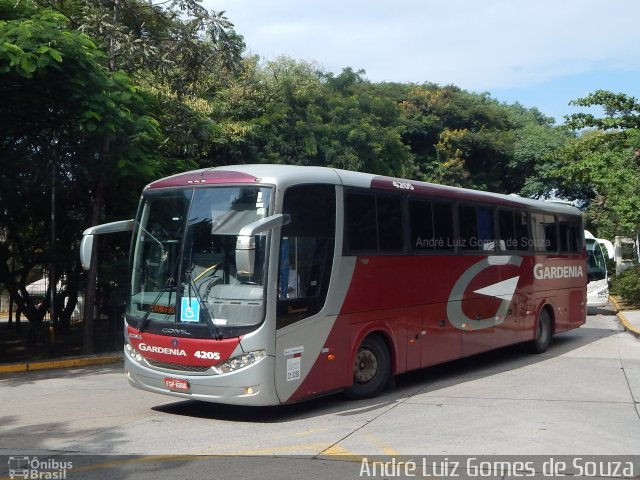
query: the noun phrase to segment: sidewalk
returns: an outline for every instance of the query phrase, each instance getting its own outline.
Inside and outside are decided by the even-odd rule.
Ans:
[[[0,375],[6,373],[13,373],[40,370],[63,368],[80,367],[98,365],[115,364],[113,363],[123,362],[123,353],[110,353],[104,354],[86,356],[70,357],[49,360],[8,364],[0,365]]]
[[[26,361],[4,364],[0,363],[0,375],[8,373],[14,373],[41,370],[81,367],[89,366],[114,364],[123,362],[123,351],[116,352],[111,352],[91,355],[71,356],[40,360]],[[0,323],[8,323],[8,314],[5,312],[0,312]],[[23,326],[28,327],[28,320],[22,319]]]
[[[627,310],[618,300],[611,296],[610,298],[616,309],[618,318],[626,330],[630,333],[639,338],[640,338],[640,310]]]

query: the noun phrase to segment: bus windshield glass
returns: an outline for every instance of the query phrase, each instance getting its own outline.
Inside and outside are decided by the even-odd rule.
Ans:
[[[607,277],[606,262],[600,246],[596,240],[587,238],[586,240],[587,260],[587,273],[589,282],[593,281],[602,280]]]
[[[242,228],[268,215],[272,189],[261,187],[230,187],[226,186],[178,190],[150,191],[144,195],[137,218],[134,235],[131,288],[127,312],[129,318],[151,323],[175,323],[187,329],[191,326],[206,327],[217,335],[230,327],[247,327],[259,324],[264,316],[264,281],[266,277],[265,258],[266,234],[255,235],[255,265],[251,276],[238,274],[235,267],[235,252],[237,235]]]

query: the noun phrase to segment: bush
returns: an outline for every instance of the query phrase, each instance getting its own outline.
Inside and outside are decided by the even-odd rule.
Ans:
[[[631,306],[640,306],[640,266],[634,266],[613,277],[611,280],[611,292],[621,297],[623,301]]]

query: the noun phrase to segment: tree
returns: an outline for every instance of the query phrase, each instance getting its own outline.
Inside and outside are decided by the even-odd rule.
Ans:
[[[623,136],[595,130],[586,132],[558,152],[556,156],[557,167],[548,174],[550,182],[557,185],[559,194],[565,198],[581,200],[586,204],[587,226],[601,237],[612,238],[616,235],[633,234],[640,224],[640,193],[637,187],[640,183],[640,171],[635,161],[634,150]]]
[[[604,117],[597,117],[591,113],[579,113],[570,115],[566,123],[568,127],[578,130],[586,128],[594,128],[604,131],[619,130],[623,131],[640,129],[640,102],[635,98],[623,93],[615,93],[604,90],[599,90],[584,97],[570,102],[571,105],[585,107],[601,107],[604,112]]]
[[[412,157],[408,147],[402,143],[403,121],[396,101],[378,93],[363,77],[364,73],[348,68],[337,76],[322,71],[316,64],[281,58],[260,67],[255,58],[248,60],[238,82],[230,85],[217,99],[214,122],[221,127],[210,156],[227,158],[238,162],[279,163],[325,166],[390,175],[403,176],[411,175],[413,170]]]
[[[566,122],[566,126],[579,131],[579,136],[556,152],[553,167],[547,169],[544,179],[548,185],[552,185],[565,197],[585,201],[588,226],[602,238],[634,233],[640,224],[640,193],[637,188],[640,178],[640,168],[637,152],[640,145],[640,105],[636,99],[625,94],[599,90],[583,98],[572,101],[573,105],[585,107],[600,107],[605,114],[600,118],[591,113],[580,113],[571,115]]]
[[[526,144],[532,142],[534,136],[543,133],[547,136],[552,130],[551,121],[534,109],[528,110],[519,105],[504,105],[493,99],[487,94],[470,93],[453,86],[441,87],[435,84],[413,85],[400,105],[406,116],[406,126],[403,136],[404,142],[410,146],[415,156],[419,176],[428,181],[506,193],[519,192],[523,187],[526,176],[531,174],[540,154],[526,149]]]
[[[548,182],[548,174],[550,169],[554,168],[554,154],[575,138],[575,133],[565,127],[555,126],[552,118],[545,116],[535,108],[527,109],[518,104],[514,104],[509,108],[515,128],[513,132],[514,136],[514,151],[512,160],[509,162],[506,174],[509,178],[509,183],[515,187],[513,191],[526,197],[537,198],[551,195],[553,189],[558,187]]]
[[[25,299],[25,313],[37,323],[49,304],[36,311],[30,308],[24,285],[46,261],[48,193],[51,188],[51,166],[55,165],[58,190],[57,215],[66,228],[58,233],[56,255],[67,265],[56,270],[72,285],[78,285],[77,242],[83,228],[113,218],[131,217],[141,188],[152,178],[194,167],[207,156],[216,128],[210,118],[209,98],[236,73],[245,43],[222,13],[208,12],[195,0],[150,1],[146,0],[0,0],[1,35],[0,68],[0,112],[7,124],[0,134],[4,166],[16,173],[2,178],[17,190],[11,199],[7,196],[6,222],[0,225],[24,225],[29,218],[37,227],[21,228],[19,239],[13,229],[4,230],[0,263],[16,267],[4,269],[3,277],[20,285],[13,294]],[[42,200],[26,202],[34,211],[18,210],[25,202],[17,203],[36,190]],[[35,250],[42,253],[36,261],[31,255]],[[86,311],[93,311],[89,294]],[[17,252],[22,252],[20,261],[15,262]],[[84,324],[90,327],[91,313]],[[86,343],[92,340],[88,329]]]
[[[66,0],[61,2],[64,12],[79,29],[95,40],[99,48],[108,53],[106,66],[111,70],[120,70],[128,74],[136,84],[144,88],[156,97],[153,113],[165,138],[160,147],[162,154],[172,159],[175,171],[196,167],[201,160],[208,162],[209,146],[217,130],[209,117],[212,107],[209,102],[211,97],[238,73],[245,45],[242,37],[236,33],[231,22],[224,16],[224,12],[209,12],[196,0],[151,1],[147,0]]]
[[[0,52],[0,157],[3,163],[3,192],[9,193],[0,197],[0,227],[4,234],[0,248],[0,279],[29,321],[37,327],[42,321],[48,302],[38,308],[25,288],[31,272],[40,265],[47,243],[50,209],[47,193],[53,180],[57,184],[58,198],[56,215],[66,227],[58,231],[56,257],[67,261],[55,271],[77,289],[79,270],[74,249],[82,229],[102,215],[105,196],[122,199],[131,198],[132,186],[162,170],[162,158],[156,154],[161,138],[157,121],[148,115],[148,106],[154,99],[132,84],[128,76],[120,72],[110,72],[104,65],[104,55],[87,36],[71,28],[67,18],[54,10],[43,8],[31,1],[0,0]],[[50,175],[54,163],[56,174],[55,180]],[[104,150],[105,141],[112,147]]]

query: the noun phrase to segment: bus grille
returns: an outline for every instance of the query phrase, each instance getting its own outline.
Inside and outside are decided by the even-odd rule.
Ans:
[[[210,370],[211,366],[195,366],[175,364],[164,362],[154,360],[146,359],[147,363],[154,367],[169,370],[185,372],[196,373],[204,373]]]

